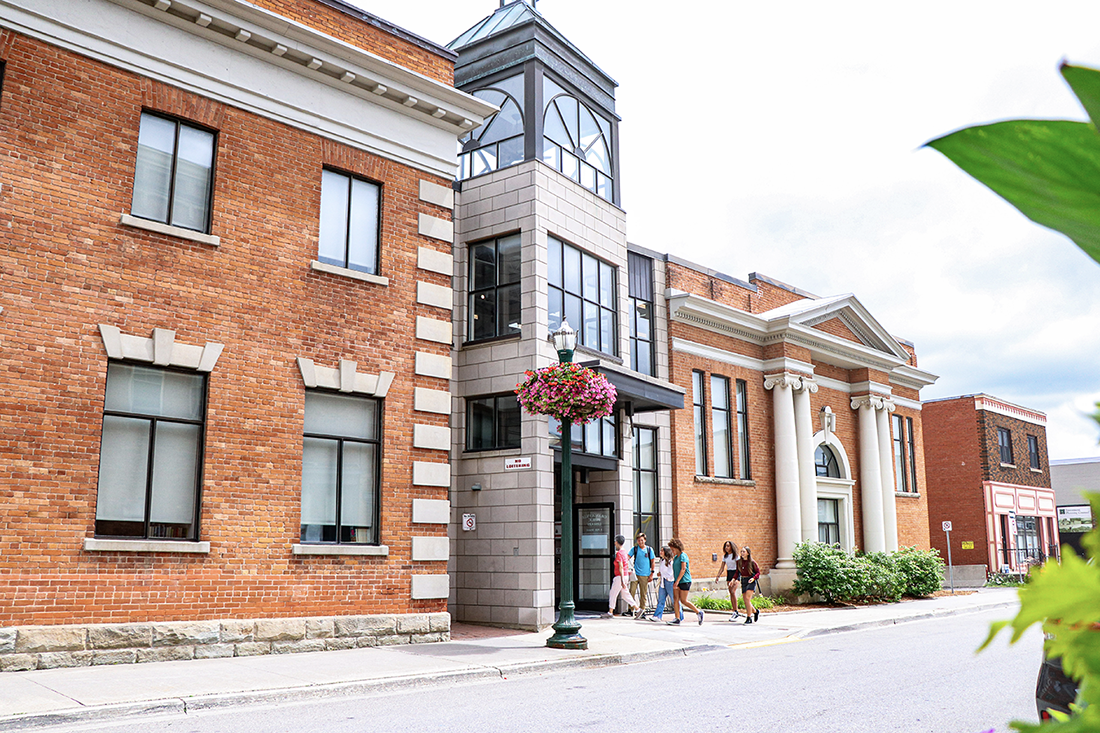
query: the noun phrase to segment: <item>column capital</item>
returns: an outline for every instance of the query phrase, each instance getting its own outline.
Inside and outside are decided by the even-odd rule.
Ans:
[[[884,410],[888,412],[892,412],[897,408],[891,397],[882,395],[873,394],[856,396],[851,398],[851,409],[857,410],[863,407],[869,407],[875,410]]]
[[[810,392],[818,392],[818,385],[812,376],[787,372],[768,374],[764,376],[764,385],[765,389],[770,390],[776,387],[784,388],[788,387],[795,391],[800,391],[804,389]]]

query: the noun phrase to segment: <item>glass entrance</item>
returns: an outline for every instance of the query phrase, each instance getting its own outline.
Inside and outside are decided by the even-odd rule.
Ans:
[[[575,605],[577,609],[606,611],[614,554],[614,505],[610,503],[576,504],[575,509],[576,566],[574,575],[576,584]]]

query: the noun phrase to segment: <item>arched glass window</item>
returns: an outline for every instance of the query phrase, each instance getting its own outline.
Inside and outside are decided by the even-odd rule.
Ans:
[[[524,150],[523,136],[524,130],[522,111],[522,100],[506,89],[493,87],[474,91],[473,95],[499,107],[500,111],[486,119],[482,125],[467,133],[459,139],[460,147],[458,180],[465,179],[522,162]],[[498,87],[515,87],[510,79],[500,83]]]
[[[608,122],[591,111],[586,105],[568,94],[557,94],[546,105],[544,121],[543,161],[607,200],[611,200],[613,175],[610,150],[610,126]]]
[[[815,463],[816,475],[820,477],[836,478],[840,478],[839,466],[835,455],[831,448],[824,444],[820,444],[815,451]]]

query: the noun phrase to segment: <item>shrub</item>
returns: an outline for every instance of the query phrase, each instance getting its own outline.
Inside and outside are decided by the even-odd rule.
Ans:
[[[706,610],[712,610],[731,611],[731,605],[728,596],[718,597],[711,596],[708,591],[690,600],[699,608]],[[755,608],[759,610],[767,610],[779,605],[780,600],[764,596],[754,595],[752,600]],[[744,609],[744,597],[738,597],[739,609]]]
[[[862,570],[856,566],[855,559],[837,545],[831,545],[812,542],[797,544],[794,555],[797,571],[797,578],[792,589],[798,594],[808,594],[824,598],[826,602],[833,603],[844,600],[849,600],[861,596],[864,583]]]
[[[904,576],[899,570],[894,554],[881,552],[867,554],[860,558],[865,564],[866,570],[866,579],[863,591],[866,598],[893,601],[898,601],[906,591],[906,585]]]
[[[944,564],[937,549],[923,551],[913,547],[901,547],[894,555],[897,568],[904,581],[904,594],[909,596],[918,597],[928,596],[942,589]]]

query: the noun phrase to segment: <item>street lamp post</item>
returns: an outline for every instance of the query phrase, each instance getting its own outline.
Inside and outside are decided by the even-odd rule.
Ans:
[[[574,546],[573,535],[573,497],[571,455],[571,437],[572,423],[568,420],[561,420],[562,449],[561,472],[561,568],[559,618],[553,626],[555,634],[547,640],[547,647],[566,649],[587,649],[587,641],[580,633],[581,625],[576,621],[573,594]],[[561,327],[551,335],[561,363],[572,362],[576,341],[576,333],[563,317]]]

